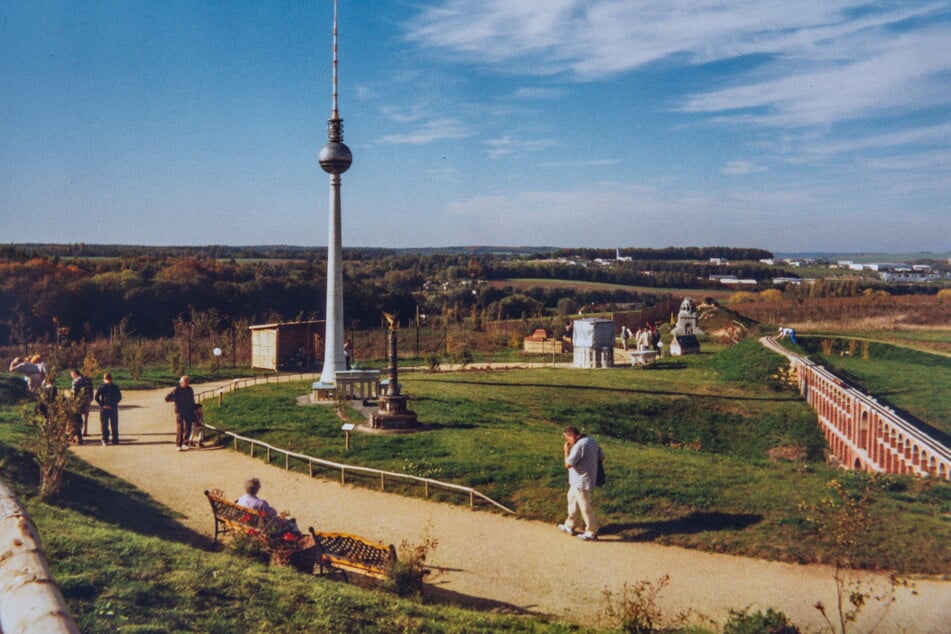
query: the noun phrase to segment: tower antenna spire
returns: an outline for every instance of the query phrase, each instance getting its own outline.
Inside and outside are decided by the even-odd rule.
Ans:
[[[333,84],[332,95],[332,114],[331,119],[339,119],[337,98],[338,94],[337,89],[338,85],[337,81],[338,55],[337,39],[338,35],[337,22],[337,0],[334,0],[333,27],[333,45],[332,52],[333,56],[332,67],[332,80]]]

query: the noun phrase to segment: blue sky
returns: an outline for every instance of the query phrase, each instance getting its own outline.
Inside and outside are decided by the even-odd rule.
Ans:
[[[339,7],[339,109],[355,162],[343,178],[343,246],[543,245],[573,247],[751,246],[782,252],[951,250],[951,2],[596,0],[341,0]],[[165,245],[248,244],[327,245],[328,179],[316,163],[331,112],[331,2],[250,2],[7,0],[0,4],[0,242],[73,242]]]

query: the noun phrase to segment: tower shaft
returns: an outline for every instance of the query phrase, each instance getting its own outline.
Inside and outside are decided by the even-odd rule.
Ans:
[[[327,275],[325,336],[323,366],[320,381],[324,383],[336,384],[336,371],[346,370],[346,362],[343,348],[344,342],[343,279],[342,265],[341,208],[340,190],[341,179],[339,174],[330,174],[330,184]]]

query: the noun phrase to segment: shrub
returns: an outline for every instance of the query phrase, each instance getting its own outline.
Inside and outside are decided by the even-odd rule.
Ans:
[[[662,613],[660,608],[657,604],[657,599],[661,592],[670,582],[670,575],[664,575],[655,583],[645,580],[639,581],[632,586],[625,583],[617,595],[609,590],[604,590],[603,594],[606,604],[605,615],[614,627],[627,634],[648,634],[658,631],[662,626]]]
[[[422,595],[424,578],[430,574],[430,570],[425,567],[427,556],[438,547],[438,540],[427,534],[419,544],[413,544],[404,539],[397,550],[397,557],[386,572],[385,587],[394,592],[401,597],[418,597]]]
[[[269,562],[270,558],[270,554],[264,542],[259,537],[245,533],[235,532],[230,544],[230,549],[235,553],[241,556],[250,558],[265,564]]]
[[[439,354],[434,352],[426,356],[426,363],[429,371],[434,373],[439,371],[440,369],[441,358]]]
[[[453,355],[453,361],[460,366],[460,369],[465,369],[465,367],[473,362],[473,354],[468,347],[463,348]]]
[[[36,401],[24,405],[23,413],[26,420],[34,425],[36,430],[35,458],[40,468],[40,482],[39,497],[45,501],[51,500],[61,491],[63,484],[63,474],[67,461],[69,448],[76,417],[81,409],[79,399],[74,399],[71,392],[57,393],[52,394],[41,392]]]
[[[784,613],[768,608],[766,612],[758,611],[751,613],[746,610],[738,611],[730,610],[730,617],[723,629],[723,634],[800,634],[799,628],[791,624]]]

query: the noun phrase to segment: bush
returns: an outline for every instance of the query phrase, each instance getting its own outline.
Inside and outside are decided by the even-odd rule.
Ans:
[[[740,611],[730,610],[730,617],[723,629],[723,634],[799,634],[800,630],[795,626],[791,624],[784,613],[768,608],[766,612],[758,611],[751,613],[746,610]]]
[[[463,348],[453,355],[453,362],[459,365],[461,369],[465,369],[465,367],[473,362],[474,358],[470,349],[466,347],[467,348]]]
[[[35,457],[40,469],[40,482],[39,497],[46,502],[55,498],[63,487],[63,474],[65,470],[71,440],[74,430],[75,420],[80,410],[80,400],[74,399],[71,392],[49,394],[42,392],[37,395],[37,401],[25,404],[23,410],[24,418],[35,426],[36,432]]]
[[[253,559],[261,563],[268,563],[270,559],[270,554],[265,544],[259,537],[245,533],[235,532],[232,540],[230,544],[230,549],[235,553],[241,556]]]
[[[385,587],[394,592],[401,597],[418,597],[422,595],[424,578],[431,573],[425,566],[426,557],[438,546],[438,541],[427,534],[420,544],[412,544],[406,540],[402,541],[397,551],[397,558],[387,570],[386,575]]]
[[[606,588],[603,592],[606,605],[606,619],[615,627],[626,634],[650,634],[665,626],[662,612],[658,604],[658,598],[662,590],[669,585],[670,579],[669,575],[664,575],[655,583],[645,580],[639,581],[632,586],[625,583],[617,595]]]

